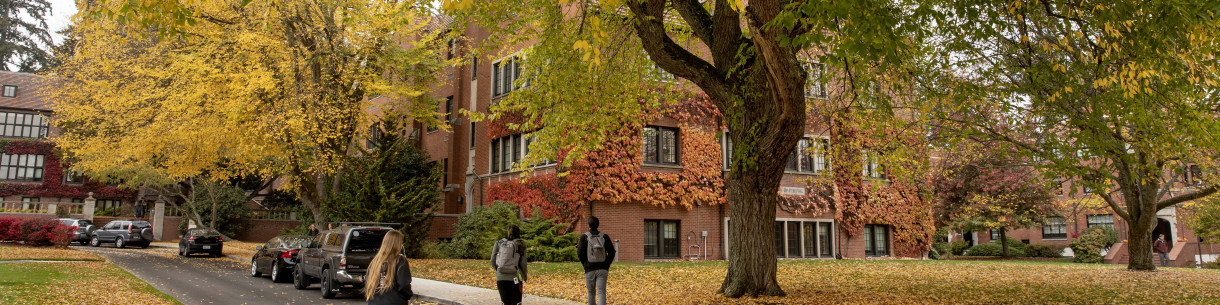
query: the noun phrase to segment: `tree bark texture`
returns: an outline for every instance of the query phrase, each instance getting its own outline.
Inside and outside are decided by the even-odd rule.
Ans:
[[[646,52],[659,67],[698,86],[722,113],[734,146],[731,169],[727,180],[730,216],[729,235],[729,268],[720,291],[725,297],[758,296],[784,296],[776,280],[776,265],[774,227],[779,185],[787,158],[804,132],[806,115],[804,88],[806,74],[797,58],[798,49],[779,42],[781,36],[800,34],[764,25],[773,20],[789,1],[764,0],[752,1],[741,11],[731,8],[728,0],[716,0],[712,11],[694,0],[639,0],[626,3],[634,19],[633,27]],[[693,51],[674,41],[664,24],[668,12],[676,12],[706,49]]]
[[[1006,258],[1011,257],[1009,250],[1008,240],[1006,234],[1006,228],[1000,228],[1000,239],[1002,247],[1002,256]]]

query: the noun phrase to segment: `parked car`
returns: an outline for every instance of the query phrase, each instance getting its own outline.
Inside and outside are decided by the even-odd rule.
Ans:
[[[138,246],[142,248],[147,248],[153,239],[153,230],[151,225],[148,221],[134,220],[116,220],[108,223],[100,229],[94,230],[91,234],[90,244],[95,247],[99,246],[103,243],[114,243],[116,248],[123,248],[127,246]]]
[[[304,236],[293,235],[289,236],[278,236],[273,238],[263,245],[256,247],[257,251],[251,259],[251,275],[255,277],[261,276],[265,273],[269,274],[272,282],[286,282],[291,281],[290,277],[296,266],[300,249],[308,246],[311,240],[311,236]]]
[[[58,221],[63,225],[77,228],[73,230],[74,237],[72,242],[78,242],[81,246],[88,244],[91,240],[91,234],[95,229],[91,221],[89,220],[70,218],[59,218]]]
[[[366,269],[380,247],[384,234],[400,224],[376,223],[340,223],[337,228],[322,231],[311,241],[307,247],[300,250],[300,259],[293,274],[294,287],[298,289],[306,289],[313,281],[321,282],[322,298],[332,299],[344,288],[363,288]]]
[[[211,256],[218,257],[222,255],[223,245],[224,240],[220,233],[212,229],[196,228],[187,230],[184,235],[180,236],[178,246],[179,246],[178,253],[181,256],[187,257],[195,253],[209,253]]]

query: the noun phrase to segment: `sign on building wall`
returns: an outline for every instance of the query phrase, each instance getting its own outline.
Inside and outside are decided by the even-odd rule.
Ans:
[[[780,192],[781,195],[796,196],[806,196],[806,189],[803,187],[781,187]]]

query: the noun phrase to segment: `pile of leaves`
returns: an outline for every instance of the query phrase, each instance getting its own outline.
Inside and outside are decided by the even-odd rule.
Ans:
[[[1212,270],[1180,269],[1165,269],[1155,272],[1134,272],[1125,270],[1119,265],[1078,264],[1061,262],[916,260],[780,260],[778,264],[777,279],[789,296],[781,297],[727,299],[715,294],[725,276],[726,262],[615,263],[609,272],[608,301],[613,304],[965,304],[1195,304],[1220,302],[1220,274]],[[530,263],[530,281],[525,284],[525,293],[582,302],[586,299],[585,280],[579,263]],[[411,261],[413,275],[435,280],[495,289],[494,273],[485,260],[434,260],[418,259]]]

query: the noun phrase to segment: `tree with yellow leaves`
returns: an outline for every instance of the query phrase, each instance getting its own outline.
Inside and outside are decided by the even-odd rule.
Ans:
[[[225,1],[173,2],[178,10],[160,10],[182,18],[182,23],[157,23],[130,13],[131,1],[91,1],[75,16],[81,40],[72,57],[54,71],[60,83],[51,94],[61,134],[53,138],[78,169],[94,177],[125,181],[128,186],[162,185],[194,178],[219,180],[237,175],[286,176],[318,223],[326,222],[318,203],[330,190],[342,161],[374,120],[368,96],[384,96],[394,101],[379,108],[435,124],[436,113],[426,93],[443,61],[435,50],[441,45],[429,30],[433,21],[407,3],[391,1],[323,0],[290,0],[269,2]]]

